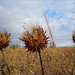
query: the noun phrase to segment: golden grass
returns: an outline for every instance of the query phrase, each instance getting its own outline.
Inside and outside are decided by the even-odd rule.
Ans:
[[[43,63],[45,75],[63,75],[68,74],[66,75],[71,75],[71,74],[73,67],[75,59],[75,47],[58,47],[56,48],[45,48],[45,50],[41,52],[42,60],[43,61],[44,61]],[[5,58],[7,62],[8,63],[9,63],[8,65],[11,71],[11,74],[14,75],[41,75],[41,71],[39,59],[38,60],[39,56],[38,54],[27,51],[27,49],[14,49],[16,50],[12,49],[8,49],[4,51]],[[1,58],[2,58],[1,52],[0,55],[0,69],[3,63]],[[6,67],[3,68],[6,74],[7,75],[8,75],[8,70],[7,72]],[[73,75],[75,75],[75,68],[74,71]],[[0,74],[1,75],[1,72]]]

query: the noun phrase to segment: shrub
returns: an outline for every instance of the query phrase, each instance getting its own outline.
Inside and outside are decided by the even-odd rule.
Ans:
[[[52,48],[56,47],[56,44],[54,42],[50,42],[50,47]]]
[[[20,48],[20,45],[16,44],[17,45],[14,44],[9,47],[13,49]]]

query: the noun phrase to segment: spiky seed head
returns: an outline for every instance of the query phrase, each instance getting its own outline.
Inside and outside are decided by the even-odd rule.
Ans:
[[[1,32],[0,33],[0,49],[5,48],[9,45],[10,37],[10,33],[8,33],[5,31]]]
[[[30,28],[31,29],[27,31],[23,33],[23,34],[20,39],[21,40],[25,43],[26,46],[24,47],[28,48],[28,50],[33,52],[38,51],[41,49],[42,49],[47,46],[48,40],[49,37],[46,37],[46,32],[44,32],[43,28],[39,26],[34,26]]]
[[[75,44],[75,30],[72,35],[72,39]]]

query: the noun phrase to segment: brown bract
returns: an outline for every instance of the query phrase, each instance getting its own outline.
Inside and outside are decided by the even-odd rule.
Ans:
[[[26,46],[24,47],[28,48],[29,51],[34,51],[32,52],[39,51],[41,49],[42,49],[47,46],[48,40],[49,37],[46,37],[46,32],[44,32],[43,28],[39,26],[34,26],[32,27],[31,27],[29,31],[24,32],[21,38],[19,39],[22,40],[25,44]]]
[[[0,49],[5,48],[8,46],[10,39],[10,33],[7,33],[5,30],[4,32],[0,32]]]
[[[72,35],[73,41],[75,44],[75,30]]]

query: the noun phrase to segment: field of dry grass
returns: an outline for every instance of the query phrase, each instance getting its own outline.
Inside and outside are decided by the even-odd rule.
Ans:
[[[41,52],[41,53],[43,64],[45,75],[75,75],[75,47],[63,47],[49,48],[50,47],[46,48],[42,51]],[[38,53],[36,53],[28,52],[27,49],[5,49],[7,50],[3,49],[5,50],[4,53],[6,61],[11,71],[11,75],[42,75],[41,70],[40,64],[39,57]],[[2,67],[3,69],[3,70],[6,74],[7,75],[8,75],[8,72],[5,65],[4,65],[1,53],[0,51],[0,70],[1,70]],[[0,75],[1,75],[1,71],[0,71]]]

